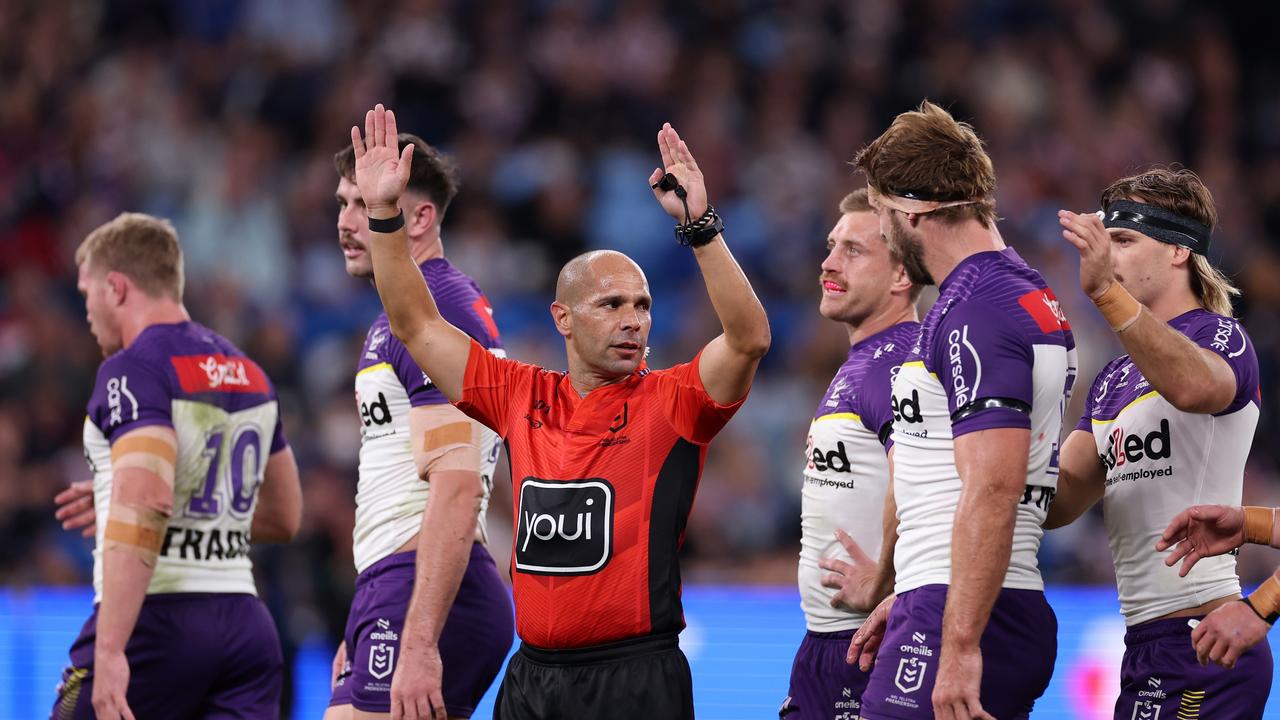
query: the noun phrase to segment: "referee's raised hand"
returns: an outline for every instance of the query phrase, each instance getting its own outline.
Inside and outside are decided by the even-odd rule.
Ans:
[[[657,136],[663,167],[654,170],[649,179],[650,186],[663,209],[679,223],[686,223],[691,219],[696,220],[707,210],[708,202],[704,178],[686,143],[669,123],[665,123]],[[675,189],[664,188],[659,183],[666,174],[671,174],[688,195],[682,200]],[[687,200],[687,217],[685,204]]]
[[[358,127],[351,127],[351,136],[355,159],[355,179],[363,200],[371,218],[382,219],[395,216],[399,212],[398,203],[409,182],[412,161],[413,145],[407,142],[402,152],[398,147],[398,131],[394,113],[380,103],[366,113],[365,124],[365,133],[362,140]]]

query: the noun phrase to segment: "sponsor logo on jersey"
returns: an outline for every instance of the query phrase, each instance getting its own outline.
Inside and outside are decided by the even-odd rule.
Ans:
[[[526,478],[520,486],[515,548],[515,562],[517,570],[535,574],[560,575],[576,575],[593,573],[601,569],[611,558],[614,504],[614,489],[607,480],[593,479],[557,482]]]
[[[1237,357],[1243,353],[1247,345],[1247,340],[1242,331],[1238,333],[1240,337],[1240,343],[1238,348],[1233,351],[1230,347],[1232,338],[1237,332],[1237,323],[1229,319],[1219,318],[1217,327],[1211,347],[1231,358]]]
[[[919,390],[912,388],[910,396],[899,398],[896,393],[891,396],[891,407],[895,421],[910,423],[923,423],[923,417],[921,413]]]
[[[229,357],[218,353],[194,356],[175,356],[170,359],[185,393],[212,392],[269,393],[269,386],[265,375],[257,365],[244,357]]]
[[[106,386],[109,413],[108,426],[113,426],[123,422],[123,400],[127,399],[131,405],[131,420],[138,420],[138,404],[136,398],[128,389],[126,374],[116,378],[108,379]]]
[[[810,437],[809,469],[824,472],[828,471],[838,473],[851,473],[852,469],[846,446],[843,441],[838,441],[834,450],[826,451],[815,445]]]
[[[377,396],[377,400],[370,402],[361,401],[359,405],[360,413],[363,425],[367,428],[374,425],[384,425],[392,422],[392,416],[387,398],[380,390]]]
[[[968,338],[969,325],[967,324],[948,333],[948,363],[951,375],[951,389],[956,408],[961,408],[975,398],[980,385],[982,373],[981,360]],[[964,358],[966,354],[971,358],[973,380],[971,386],[965,372],[966,365]]]
[[[1170,459],[1172,452],[1169,419],[1161,419],[1159,428],[1144,435],[1133,433],[1126,433],[1123,428],[1117,427],[1111,431],[1106,452],[1098,455],[1109,470],[1146,459],[1151,460]]]
[[[1070,330],[1070,326],[1058,300],[1051,289],[1046,288],[1031,291],[1019,297],[1018,302],[1035,321],[1041,332],[1050,333],[1066,330]]]

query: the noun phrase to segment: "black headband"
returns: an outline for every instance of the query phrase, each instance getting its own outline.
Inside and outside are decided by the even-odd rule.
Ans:
[[[1137,231],[1163,243],[1183,246],[1200,255],[1207,255],[1211,239],[1211,229],[1199,222],[1180,214],[1153,205],[1124,200],[1119,200],[1110,204],[1104,212],[1103,223],[1106,228],[1123,228]]]
[[[935,193],[925,190],[903,190],[888,188],[883,191],[888,194],[910,199],[931,202],[951,202],[970,199],[963,193]]]

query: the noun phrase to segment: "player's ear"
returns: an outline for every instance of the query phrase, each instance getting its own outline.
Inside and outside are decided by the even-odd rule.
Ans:
[[[1178,268],[1189,267],[1191,258],[1192,251],[1184,246],[1176,245],[1172,245],[1173,252],[1172,259],[1173,266]]]
[[[894,278],[890,290],[895,293],[910,293],[913,284],[904,265],[899,264],[894,266]]]
[[[406,213],[406,234],[413,236],[419,236],[426,233],[438,221],[438,212],[434,204],[427,200],[423,200],[412,205]]]
[[[570,309],[565,305],[557,301],[551,304],[550,311],[553,321],[558,332],[563,336],[568,337],[570,334],[572,325]]]
[[[126,276],[117,271],[109,271],[104,278],[107,287],[108,299],[116,306],[122,305],[127,299],[130,289],[130,284]]]

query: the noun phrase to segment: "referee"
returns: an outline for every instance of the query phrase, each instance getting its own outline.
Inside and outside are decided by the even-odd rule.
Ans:
[[[409,176],[411,154],[397,151],[395,116],[380,105],[366,115],[364,138],[352,128],[357,184],[368,208],[375,277],[393,332],[443,393],[462,410],[500,434],[508,449],[515,501],[512,570],[520,649],[509,665],[497,700],[496,719],[616,718],[693,718],[691,674],[677,641],[683,627],[677,554],[710,442],[741,405],[771,339],[766,314],[722,238],[723,223],[707,201],[703,177],[687,146],[668,124],[657,135],[664,167],[648,179],[661,206],[676,219],[678,240],[691,247],[724,330],[690,362],[656,372],[644,366],[652,300],[643,271],[622,253],[601,250],[572,259],[560,273],[550,314],[565,340],[569,371],[564,374],[494,356],[443,319],[408,251],[397,203]],[[441,428],[439,443],[469,443],[471,433]]]

